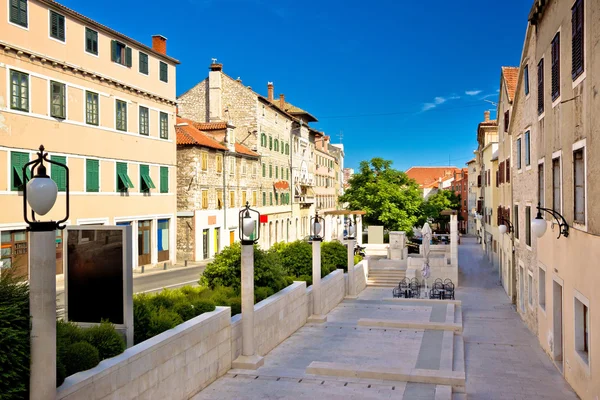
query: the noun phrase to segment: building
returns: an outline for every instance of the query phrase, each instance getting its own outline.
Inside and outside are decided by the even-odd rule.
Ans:
[[[349,182],[352,177],[354,174],[354,169],[350,168],[343,168],[343,188],[346,189],[348,188],[350,184]]]
[[[450,189],[452,183],[454,179],[454,174],[456,171],[461,172],[461,169],[453,166],[444,167],[436,166],[427,167],[419,166],[415,166],[409,168],[406,172],[409,178],[413,179],[418,183],[423,195],[423,199],[427,199],[431,195],[436,193],[440,189]]]
[[[467,233],[468,219],[469,208],[468,207],[468,200],[469,178],[468,168],[464,168],[455,171],[451,182],[450,183],[450,188],[456,195],[460,197],[460,208],[458,211],[458,228],[461,233],[465,234]]]
[[[0,55],[0,92],[6,96],[0,107],[0,227],[3,267],[12,266],[25,275],[28,270],[28,242],[22,215],[23,165],[34,157],[39,146],[43,144],[53,159],[67,164],[69,168],[70,213],[68,225],[131,225],[133,233],[133,267],[175,261],[176,203],[175,90],[177,60],[166,54],[166,38],[156,35],[149,47],[51,0],[12,0],[0,9],[0,43],[3,49]],[[47,217],[55,220],[64,215],[66,180],[65,172],[58,168],[49,168],[50,177],[56,181],[59,191],[57,203]],[[57,231],[57,274],[62,274],[62,231]]]
[[[316,139],[315,178],[316,183],[314,188],[317,200],[317,210],[324,216],[326,229],[325,234],[325,239],[330,240],[333,238],[343,238],[343,231],[337,223],[337,218],[332,215],[325,215],[326,212],[338,209],[338,196],[339,188],[336,188],[337,184],[336,166],[339,165],[338,153],[333,151],[334,147],[330,143],[330,136],[323,135]]]
[[[468,175],[468,214],[467,233],[470,235],[477,235],[477,221],[476,217],[477,213],[477,202],[479,195],[481,180],[478,168],[478,164],[475,158],[466,163],[469,172]]]

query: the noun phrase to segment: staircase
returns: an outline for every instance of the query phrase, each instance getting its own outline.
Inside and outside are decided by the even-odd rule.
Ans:
[[[368,276],[367,285],[371,287],[394,287],[398,286],[399,282],[405,277],[405,269],[384,267],[376,267],[372,268],[369,268],[369,272]]]

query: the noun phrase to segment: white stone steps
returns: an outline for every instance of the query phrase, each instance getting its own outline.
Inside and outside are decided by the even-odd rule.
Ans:
[[[370,287],[377,287],[392,288],[397,286],[399,284],[395,283],[394,284],[390,283],[386,283],[374,282],[370,281],[372,282],[367,282],[367,286]]]
[[[394,320],[382,319],[360,318],[357,324],[360,326],[385,327],[386,328],[419,329],[442,330],[462,333],[463,326],[455,323],[420,321],[412,321]]]

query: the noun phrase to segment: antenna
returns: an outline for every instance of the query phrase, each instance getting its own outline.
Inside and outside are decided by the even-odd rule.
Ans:
[[[217,58],[212,58],[211,61],[212,59],[212,64],[216,64],[217,62]]]
[[[338,133],[339,142],[342,143],[343,139],[343,130],[340,130],[339,135]]]

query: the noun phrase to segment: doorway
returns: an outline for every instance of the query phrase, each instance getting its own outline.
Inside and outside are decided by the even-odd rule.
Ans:
[[[143,221],[138,221],[138,266],[146,265],[151,263],[151,220],[145,220]]]
[[[562,321],[563,305],[563,289],[561,284],[557,281],[553,281],[553,360],[560,371],[563,372],[563,325]]]
[[[229,245],[231,246],[235,241],[235,231],[233,230],[232,229],[229,233]]]
[[[214,255],[215,255],[219,252],[220,242],[220,228],[215,228],[214,231]]]
[[[524,288],[524,269],[522,265],[519,269],[519,304],[521,312],[524,313],[525,311],[525,302],[524,297],[525,293]]]
[[[158,262],[169,261],[169,242],[170,238],[169,231],[169,219],[159,219],[158,222],[157,234],[158,250]]]
[[[203,229],[203,259],[208,259],[209,257],[209,229]]]

